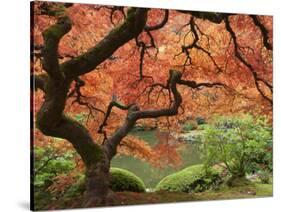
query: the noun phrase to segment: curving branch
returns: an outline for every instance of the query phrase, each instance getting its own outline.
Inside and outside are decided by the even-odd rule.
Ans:
[[[111,159],[116,154],[117,148],[121,141],[129,132],[133,127],[135,125],[136,121],[140,119],[151,118],[155,118],[163,116],[172,116],[177,114],[182,101],[182,98],[176,87],[177,84],[180,80],[182,75],[181,72],[174,70],[170,70],[169,84],[169,88],[172,92],[174,99],[173,104],[168,108],[161,109],[155,110],[143,110],[142,112],[138,106],[134,104],[129,107],[127,117],[125,121],[121,127],[104,143],[104,146],[108,156]]]
[[[234,45],[234,50],[236,58],[250,70],[254,79],[255,85],[257,89],[264,99],[266,99],[272,106],[273,104],[273,100],[266,95],[263,91],[260,86],[260,82],[262,82],[266,87],[270,89],[271,93],[273,92],[273,86],[271,85],[263,79],[259,77],[253,66],[249,63],[246,60],[242,55],[239,50],[239,46],[236,35],[232,28],[228,17],[225,17],[224,21],[226,30],[228,31],[233,41]]]
[[[68,95],[68,99],[69,97],[73,97],[75,98],[72,102],[72,104],[77,103],[80,105],[87,107],[89,111],[88,117],[87,121],[91,115],[93,118],[93,111],[97,111],[104,114],[106,113],[102,110],[94,106],[88,102],[83,100],[82,98],[88,98],[82,94],[80,88],[84,86],[85,86],[85,82],[78,77],[75,80],[75,87]]]
[[[126,18],[126,13],[125,15],[124,7],[122,6],[95,6],[94,9],[99,11],[99,10],[103,8],[109,10],[110,10],[110,21],[114,26],[115,24],[114,22],[113,19],[115,12],[119,12],[118,11],[122,14],[123,18]]]
[[[139,70],[139,80],[140,82],[143,78],[143,64],[145,51],[147,47],[146,47],[145,43],[141,41],[142,42],[138,42],[137,45],[139,46],[140,50],[140,55]]]
[[[232,15],[233,14],[227,13],[229,14],[225,13],[208,12],[189,11],[179,10],[177,10],[178,12],[186,14],[189,14],[197,18],[205,20],[209,20],[211,22],[216,24],[220,24],[223,21],[225,17]]]
[[[127,135],[134,126],[137,120],[142,119],[153,118],[174,116],[178,114],[178,111],[181,106],[182,100],[181,95],[177,89],[177,85],[185,85],[191,88],[199,89],[203,87],[220,87],[229,88],[225,84],[217,82],[218,83],[196,83],[195,81],[181,80],[182,73],[176,70],[170,70],[169,74],[170,74],[168,81],[166,86],[161,84],[156,84],[150,88],[153,88],[159,86],[165,89],[167,89],[172,92],[173,97],[173,101],[171,105],[167,108],[158,109],[150,110],[142,110],[135,104],[128,106],[122,106],[121,109],[128,110],[126,119],[121,127],[103,144],[107,153],[108,157],[111,159],[116,154],[117,148],[123,138],[127,136]]]
[[[160,29],[165,26],[165,25],[168,21],[169,17],[169,10],[168,9],[164,10],[165,13],[163,19],[159,24],[152,26],[147,26],[147,24],[144,28],[145,31],[152,31]]]
[[[146,53],[150,56],[148,53],[147,49],[153,48],[156,49],[156,57],[159,51],[159,50],[156,45],[153,37],[150,31],[146,30],[145,31],[150,39],[150,44],[146,44],[144,41],[140,41],[138,40],[139,38],[137,37],[135,38],[136,44],[140,50],[139,74],[139,78],[136,82],[139,82],[143,80],[143,78],[150,78],[153,82],[153,77],[149,76],[143,74],[143,65],[145,53]],[[133,83],[134,85],[135,83],[135,82]]]
[[[191,32],[194,38],[193,39],[192,43],[188,45],[183,45],[180,53],[175,56],[177,56],[183,53],[187,54],[186,55],[186,59],[183,65],[184,69],[186,65],[188,65],[192,64],[192,59],[190,55],[190,50],[192,50],[194,48],[202,52],[209,57],[212,62],[218,71],[218,72],[222,72],[222,70],[217,63],[209,51],[204,48],[198,44],[199,40],[199,36],[197,31],[198,30],[201,34],[202,36],[206,36],[208,40],[209,39],[207,35],[203,33],[195,22],[194,18],[192,15],[191,17],[188,25],[190,25],[190,31],[187,35]],[[190,62],[189,63],[189,64],[186,63]],[[196,29],[197,27],[197,30]]]
[[[33,11],[35,12],[39,15],[46,15],[55,17],[59,17],[65,14],[65,10],[68,8],[73,6],[73,3],[59,3],[59,4],[55,2],[37,2],[37,4],[39,4],[38,10]]]
[[[116,11],[120,11],[123,17],[125,18],[126,16],[124,11],[124,7],[120,6],[113,6],[115,7],[111,8],[110,19],[111,23],[114,24],[113,18],[114,14]]]
[[[142,31],[146,21],[147,9],[138,9],[132,8],[128,10],[127,17],[124,23],[114,29],[102,40],[94,47],[87,52],[62,64],[58,64],[58,45],[60,40],[71,28],[71,22],[69,18],[65,16],[58,19],[57,23],[53,25],[43,32],[44,41],[43,58],[43,66],[48,75],[46,79],[39,77],[35,78],[37,87],[45,91],[45,96],[44,101],[36,117],[36,123],[41,132],[46,135],[65,139],[69,141],[80,155],[88,170],[92,171],[92,166],[98,163],[104,163],[105,154],[101,146],[94,142],[89,132],[85,127],[74,120],[68,117],[63,113],[68,95],[67,95],[72,81],[82,74],[89,72],[109,57],[122,45],[138,35]]]
[[[272,44],[270,44],[268,40],[269,40],[269,36],[268,35],[269,33],[265,26],[261,23],[258,17],[259,16],[254,15],[250,15],[250,16],[252,19],[254,23],[259,29],[261,32],[263,40],[263,43],[264,45],[267,49],[272,51],[273,49]]]
[[[64,79],[64,75],[61,71],[59,66],[58,55],[58,45],[61,38],[67,33],[71,30],[71,23],[70,19],[66,16],[65,16],[58,19],[57,23],[53,25],[49,28],[43,32],[44,43],[44,47],[42,52],[43,60],[43,67],[44,69],[53,80],[60,81]]]
[[[203,82],[205,83],[198,83],[194,81],[184,80],[180,80],[178,83],[178,84],[188,86],[189,88],[196,89],[200,89],[204,87],[208,87],[209,88],[214,87],[218,87],[229,88],[228,86],[224,84],[219,82],[213,83]]]
[[[140,9],[130,8],[127,13],[127,17],[121,25],[116,27],[95,46],[83,54],[61,64],[58,61],[58,45],[60,40],[71,28],[71,23],[68,17],[61,17],[58,22],[47,29],[43,34],[44,39],[43,66],[49,77],[46,82],[45,97],[40,109],[36,116],[36,121],[37,127],[44,135],[66,139],[70,142],[81,157],[86,167],[86,187],[85,200],[83,204],[87,207],[93,204],[99,204],[103,201],[107,201],[112,194],[108,186],[110,178],[109,171],[110,161],[103,147],[94,142],[89,131],[82,125],[76,121],[68,117],[63,113],[70,88],[71,82],[81,75],[90,72],[107,59],[111,57],[114,52],[130,40],[136,37],[142,32],[146,22],[147,16],[147,9]]]
[[[107,127],[107,121],[110,115],[113,108],[114,107],[116,107],[122,110],[128,110],[132,105],[133,104],[127,105],[129,106],[123,105],[120,103],[114,100],[113,100],[109,103],[106,113],[104,115],[104,119],[102,123],[99,128],[98,133],[103,133],[103,129],[106,125]]]
[[[106,36],[94,47],[90,49],[85,53],[61,64],[61,68],[62,72],[66,75],[66,77],[74,79],[76,77],[87,73],[93,70],[100,64],[108,58],[120,47],[130,40],[138,36],[142,32],[146,22],[147,16],[147,9],[141,8],[136,9],[131,7],[127,13],[127,17],[123,23],[119,26],[115,28]]]

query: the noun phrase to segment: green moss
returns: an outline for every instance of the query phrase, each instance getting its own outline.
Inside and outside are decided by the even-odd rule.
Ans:
[[[84,161],[87,165],[89,162],[89,165],[99,161],[101,160],[104,154],[103,150],[102,149],[98,144],[93,143],[87,144],[88,143],[83,144],[83,143],[76,146],[75,147],[75,148],[78,152],[82,158],[82,153],[83,155],[83,160],[87,160],[85,161]],[[79,122],[64,114],[63,117],[65,119],[72,124],[79,128],[86,133],[88,133],[86,128],[81,124]]]
[[[249,186],[235,187],[222,186],[217,191],[211,190],[198,193],[171,192],[163,191],[148,193],[124,192],[118,192],[116,195],[116,200],[111,205],[133,205],[137,204],[160,203],[191,201],[213,200],[226,199],[233,199],[250,198],[272,196],[272,184],[253,184]],[[83,195],[79,195],[72,198],[61,198],[53,201],[52,204],[45,204],[49,207],[37,207],[38,210],[47,209],[63,209],[71,207],[72,208],[79,208],[83,207]]]
[[[131,172],[128,171],[124,169],[116,168],[111,168],[110,171],[112,178],[110,184],[110,188],[114,191],[125,191],[144,192],[145,190],[145,185],[143,181],[141,179]]]
[[[136,192],[144,192],[145,190],[145,185],[141,179],[131,172],[128,171],[124,169],[116,168],[111,168],[110,171],[112,178],[111,177],[110,188],[115,192],[127,191]],[[83,194],[86,189],[85,182],[85,176],[81,174],[77,180],[77,182],[70,186],[64,195],[64,198],[68,198],[80,196]]]
[[[244,177],[238,177],[232,176],[227,182],[228,185],[232,187],[236,187],[247,186],[253,184],[253,183]]]
[[[64,4],[59,4],[55,3],[57,4],[44,4],[44,7],[41,6],[42,13],[50,16],[58,17],[65,14],[66,10],[66,6],[65,8]]]
[[[213,169],[210,169],[207,173],[202,164],[198,165],[194,165],[186,168],[176,173],[170,175],[161,180],[157,186],[156,187],[156,191],[165,190],[163,191],[185,192],[200,192],[208,189],[217,185],[221,182],[221,179],[219,175],[219,172]]]
[[[50,28],[43,32],[43,36],[46,37],[52,37],[59,38],[62,33],[61,34],[61,29],[55,25],[51,27]]]
[[[128,9],[127,13],[127,17],[128,19],[133,18],[136,11],[136,10],[137,9],[132,7]]]
[[[256,195],[261,197],[266,196],[272,196],[273,194],[273,185],[271,184],[264,184],[258,183],[256,184],[255,185],[256,191]]]
[[[67,16],[63,16],[58,19],[57,24],[55,24],[53,25],[43,32],[43,37],[44,35],[45,39],[47,38],[52,38],[59,39],[71,29],[71,21],[69,17]]]

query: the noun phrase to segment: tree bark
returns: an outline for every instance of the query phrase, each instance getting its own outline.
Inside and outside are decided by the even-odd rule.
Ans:
[[[81,157],[85,165],[86,171],[86,187],[84,207],[103,205],[108,205],[113,199],[113,193],[109,187],[110,173],[109,175],[110,159],[107,153],[103,147],[95,143],[88,130],[82,125],[76,121],[68,117],[64,114],[64,110],[71,82],[78,76],[93,70],[115,52],[121,46],[130,40],[138,36],[142,31],[146,23],[147,9],[140,9],[132,8],[128,10],[127,18],[124,23],[114,29],[102,40],[94,47],[87,52],[62,64],[59,64],[58,57],[58,46],[61,38],[71,30],[71,20],[66,16],[62,17],[53,25],[43,32],[44,44],[44,48],[42,53],[43,59],[43,67],[47,74],[36,75],[32,77],[34,80],[36,89],[41,89],[45,94],[44,101],[39,111],[36,115],[36,126],[44,135],[61,138],[65,139],[70,142]]]
[[[84,203],[83,202],[84,207],[91,207],[98,206],[111,205],[114,200],[114,195],[113,191],[109,188],[110,184],[110,175],[109,171],[110,167],[110,161],[105,153],[103,156],[98,162],[87,168],[86,175],[86,189]]]
[[[100,64],[113,54],[118,48],[122,46],[130,40],[137,37],[144,30],[147,17],[147,9],[141,8],[130,8],[127,13],[127,17],[124,23],[114,29],[94,47],[77,57],[60,64],[58,60],[58,47],[60,39],[71,30],[71,20],[67,17],[61,17],[58,22],[46,30],[43,34],[44,41],[43,58],[43,67],[47,74],[38,75],[33,77],[35,81],[35,89],[41,89],[45,94],[45,99],[36,117],[37,128],[45,135],[65,139],[70,142],[81,157],[85,165],[86,171],[86,188],[84,206],[87,207],[111,204],[114,197],[113,192],[109,189],[110,177],[109,169],[111,159],[115,156],[118,146],[123,138],[130,132],[137,120],[149,118],[156,118],[162,116],[172,116],[177,115],[180,106],[182,102],[182,98],[177,89],[177,84],[185,85],[192,88],[203,87],[210,87],[218,85],[217,83],[213,84],[207,83],[196,84],[195,82],[181,80],[181,72],[174,70],[170,70],[170,75],[166,85],[161,86],[173,94],[173,100],[170,106],[166,108],[151,110],[142,110],[136,105],[132,105],[128,108],[128,113],[125,122],[111,137],[106,140],[102,146],[95,143],[88,130],[82,125],[64,114],[64,110],[70,86],[73,80],[82,75],[94,70]],[[168,13],[166,12],[165,18],[162,23],[154,28],[161,26],[167,21]]]

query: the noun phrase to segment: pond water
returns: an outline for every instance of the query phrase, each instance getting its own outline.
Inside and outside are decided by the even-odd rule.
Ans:
[[[188,166],[201,163],[198,151],[198,148],[196,144],[192,144],[186,141],[178,141],[180,144],[180,148],[175,149],[181,156],[183,161],[181,165],[176,168],[173,168],[168,166],[165,168],[157,168],[153,166],[147,162],[130,156],[125,156],[119,155],[114,158],[111,163],[111,167],[117,167],[129,170],[141,178],[144,182],[147,188],[154,188],[158,183],[162,179],[166,176],[184,168]],[[146,141],[152,147],[160,143],[156,136],[156,130],[151,131],[140,131],[131,133],[131,134],[140,138]]]

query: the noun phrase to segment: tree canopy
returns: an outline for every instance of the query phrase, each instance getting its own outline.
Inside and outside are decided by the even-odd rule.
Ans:
[[[272,119],[272,94],[273,90],[272,79],[272,16],[230,14],[222,13],[123,7],[80,4],[41,2],[34,2],[33,7],[34,13],[32,20],[31,76],[34,81],[34,111],[36,115],[35,145],[46,145],[49,141],[45,136],[64,139],[72,145],[62,143],[62,148],[74,147],[81,157],[87,171],[87,178],[93,178],[95,182],[102,181],[102,185],[108,185],[105,175],[99,176],[103,172],[108,173],[110,161],[117,152],[133,155],[160,166],[162,157],[159,151],[154,151],[143,141],[127,134],[137,124],[158,126],[157,128],[176,132],[180,130],[180,123],[185,121],[189,116],[202,116],[207,118],[215,114],[225,114],[247,112],[265,115]],[[179,160],[175,154],[170,164],[177,164]],[[92,185],[90,179],[88,186]]]

